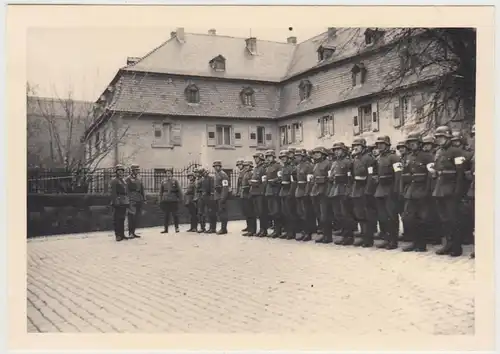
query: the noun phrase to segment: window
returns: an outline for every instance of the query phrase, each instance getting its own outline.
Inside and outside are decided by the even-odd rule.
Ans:
[[[402,96],[404,97],[400,97],[400,106],[401,112],[400,116],[402,121],[402,125],[403,125],[409,120],[410,114],[410,100],[408,96]]]
[[[192,84],[186,88],[185,93],[186,98],[189,103],[199,103],[200,99],[199,90],[196,85]]]
[[[299,85],[299,91],[300,101],[302,101],[309,98],[311,93],[312,85],[309,80],[302,80]]]
[[[241,139],[241,133],[240,132],[236,132],[235,135],[235,139],[239,139],[237,140]]]
[[[297,122],[291,124],[280,126],[280,145],[282,146],[299,143],[302,141],[302,123]]]
[[[334,115],[327,115],[329,116],[324,116],[318,119],[319,127],[319,137],[325,137],[334,135],[333,116]]]
[[[154,138],[153,145],[160,146],[166,146],[170,145],[171,125],[168,123],[162,123],[160,124],[154,124]]]
[[[226,59],[221,55],[220,55],[210,60],[209,64],[211,68],[215,71],[219,71],[220,72],[225,71],[225,63]]]
[[[370,28],[366,29],[366,30],[364,34],[365,36],[365,44],[368,46],[374,44],[383,36],[384,32],[385,31],[376,28],[374,29]]]
[[[362,132],[366,132],[371,131],[372,127],[372,106],[371,104],[369,105],[365,105],[358,108],[358,119],[360,126],[360,131]]]
[[[302,139],[302,124],[300,123],[293,123],[292,126],[292,133],[293,143],[298,142],[300,142]]]
[[[367,30],[365,33],[365,43],[366,45],[370,45],[373,44],[374,41],[373,34],[372,32]]]
[[[335,47],[325,46],[320,46],[318,49],[318,60],[321,61],[329,59],[333,56],[334,53],[336,48]]]
[[[258,126],[257,129],[257,134],[256,138],[257,140],[257,144],[258,146],[262,146],[265,145],[265,127]]]
[[[230,146],[231,144],[231,130],[232,130],[231,126],[219,125],[216,128],[216,142],[217,146]]]
[[[244,88],[246,89],[243,89],[240,95],[243,105],[248,106],[254,106],[255,104],[255,100],[254,93],[253,89],[249,88]]]
[[[366,77],[367,71],[364,65],[365,64],[359,63],[361,64],[355,64],[351,70],[352,76],[352,86],[354,87],[358,85],[362,85],[366,81]]]
[[[410,38],[402,42],[399,50],[400,64],[400,69],[403,74],[409,71],[413,71],[417,68],[419,64],[419,60],[418,55],[415,51],[414,43]]]

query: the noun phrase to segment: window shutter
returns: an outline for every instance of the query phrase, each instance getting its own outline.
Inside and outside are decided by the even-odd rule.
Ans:
[[[401,127],[402,123],[401,122],[401,118],[400,105],[399,101],[395,103],[394,102],[393,111],[393,125],[396,129],[397,128]]]
[[[163,138],[163,130],[161,124],[155,123],[153,125],[153,143],[156,144],[160,144]],[[160,132],[159,136],[156,135],[157,131],[159,131]]]
[[[374,102],[373,104],[372,102],[372,124],[371,124],[373,133],[374,132],[378,132],[380,129],[379,115],[378,106],[378,102]]]
[[[214,125],[207,125],[207,146],[216,146],[216,126]]]
[[[320,138],[322,137],[321,119],[322,118],[318,118],[317,121],[317,128],[316,126],[317,137]]]
[[[242,128],[237,127],[233,128],[234,135],[234,139],[233,139],[235,148],[236,147],[241,147],[242,145],[242,138],[243,134],[241,129]]]
[[[299,136],[300,142],[303,142],[303,126],[302,122],[299,122]]]
[[[329,122],[330,126],[329,127],[329,131],[331,136],[335,135],[335,121],[333,113],[329,118]]]
[[[173,123],[171,126],[171,144],[175,146],[181,146],[182,144],[182,125],[177,123]]]
[[[294,143],[295,141],[292,130],[292,126],[293,125],[289,124],[287,126],[287,142],[290,144]]]
[[[358,112],[358,108],[357,107],[353,109],[353,134],[355,135],[359,135],[361,131],[360,128],[360,121]]]
[[[255,126],[250,126],[249,129],[249,147],[257,147],[257,127]]]

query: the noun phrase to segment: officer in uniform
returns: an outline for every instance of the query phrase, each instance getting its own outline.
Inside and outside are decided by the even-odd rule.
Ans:
[[[355,246],[372,247],[374,243],[374,235],[376,227],[376,211],[373,204],[368,199],[373,197],[371,184],[371,180],[376,166],[376,160],[369,152],[366,145],[366,140],[362,138],[355,138],[352,144],[352,153],[353,155],[351,175],[353,180],[353,185],[351,191],[351,198],[353,206],[353,212],[356,219],[360,225],[362,238],[354,243]]]
[[[267,209],[267,204],[265,198],[265,178],[266,180],[265,171],[265,156],[261,153],[255,153],[253,156],[255,164],[250,181],[250,194],[256,216],[259,218],[259,230],[256,236],[263,237],[267,237],[268,222]]]
[[[216,233],[217,219],[217,203],[214,197],[214,177],[210,175],[208,169],[203,169],[204,177],[202,183],[202,193],[205,206],[205,220],[208,220],[209,224],[209,228],[205,233],[210,234]]]
[[[332,204],[333,214],[338,221],[342,238],[334,243],[338,245],[352,245],[354,242],[354,232],[356,228],[356,224],[353,217],[351,201],[349,197],[352,182],[351,178],[352,162],[347,153],[347,148],[343,142],[338,142],[333,145],[333,150],[336,156],[329,173],[330,178],[333,184],[328,196],[332,199]]]
[[[327,159],[328,153],[324,147],[318,147],[313,150],[313,155],[315,162],[313,169],[312,177],[313,186],[310,194],[312,199],[315,212],[320,221],[320,226],[323,234],[314,241],[318,243],[332,243],[332,224],[331,205],[328,196],[328,176],[331,166],[331,162]]]
[[[406,187],[406,182],[403,181],[403,177],[400,180],[400,188],[398,192],[397,200],[397,208],[399,217],[402,223],[403,227],[401,238],[403,241],[408,239],[405,235],[405,226],[403,218],[404,209],[405,205],[404,191]],[[406,141],[398,141],[396,145],[397,154],[399,155],[403,170],[404,172],[408,150],[406,145]],[[398,222],[398,236],[399,234],[399,220]]]
[[[295,235],[301,231],[301,229],[298,221],[297,206],[297,202],[295,198],[295,194],[297,186],[297,177],[296,173],[297,169],[297,162],[295,158],[295,154],[296,150],[295,148],[288,148],[287,153],[288,151],[288,159],[289,163],[292,167],[292,172],[289,196],[290,194],[291,208],[292,206],[291,212],[293,216],[295,230],[294,231]]]
[[[285,232],[279,238],[295,239],[296,222],[294,210],[295,210],[294,199],[294,191],[291,190],[291,186],[294,176],[293,177],[295,168],[290,159],[288,150],[281,150],[279,156],[282,166],[281,171],[278,171],[278,175],[281,179],[281,187],[279,192],[279,196],[281,204],[281,208],[285,227],[283,228]]]
[[[203,182],[205,178],[205,172],[203,167],[196,170],[196,175],[197,179],[196,180],[196,203],[198,219],[200,227],[197,232],[200,233],[206,233],[206,229],[205,208],[206,210],[205,200],[203,194]]]
[[[428,170],[436,181],[432,194],[436,201],[437,205],[437,209],[445,238],[445,245],[435,253],[441,255],[449,255],[455,257],[462,255],[463,250],[461,236],[457,229],[457,200],[462,197],[463,179],[463,171],[462,166],[466,159],[462,149],[451,146],[452,131],[446,126],[441,126],[436,129],[434,136],[439,147],[436,152],[434,164],[428,164]]]
[[[244,159],[240,158],[239,157],[236,161],[236,165],[238,174],[236,190],[236,198],[240,198],[241,192],[241,185],[243,176],[245,172],[244,171]],[[244,202],[242,199],[239,199],[240,210],[243,212],[244,204],[243,206]],[[241,231],[244,232],[248,231],[248,221],[246,221],[246,227]]]
[[[171,215],[174,222],[175,232],[178,233],[179,231],[178,208],[179,201],[183,200],[182,192],[180,184],[177,180],[173,178],[173,168],[166,168],[166,177],[162,182],[160,188],[159,198],[160,202],[160,206],[164,213],[164,230],[160,233],[168,233],[168,228]]]
[[[188,180],[188,185],[186,189],[184,201],[184,205],[185,205],[189,213],[190,217],[190,227],[186,232],[197,232],[198,219],[197,216],[197,208],[196,187],[197,189],[195,172],[190,172],[187,174]]]
[[[241,192],[240,197],[243,203],[243,212],[248,226],[248,230],[242,236],[255,236],[257,233],[257,222],[252,199],[250,192],[250,181],[252,177],[253,171],[253,161],[249,160],[248,161],[244,161],[244,165],[241,186]]]
[[[419,133],[412,133],[407,136],[406,143],[410,151],[406,157],[406,161],[402,176],[402,179],[406,179],[404,192],[405,204],[403,218],[406,234],[413,243],[409,246],[404,248],[403,251],[408,252],[414,251],[418,252],[422,252],[426,251],[426,234],[429,229],[429,208],[431,192],[430,177],[426,166],[434,161],[434,155],[430,152],[421,151],[421,139]]]
[[[228,221],[227,200],[229,196],[229,180],[228,176],[222,169],[222,162],[218,160],[213,162],[213,167],[215,171],[214,180],[214,198],[217,204],[217,211],[221,227],[217,234],[221,235],[228,233],[227,228]]]
[[[145,197],[144,186],[139,176],[139,172],[140,168],[137,164],[132,164],[130,170],[131,168],[131,173],[125,180],[127,186],[130,203],[128,211],[128,229],[129,237],[134,238],[139,238],[135,231],[139,223],[143,208],[146,199]]]
[[[115,166],[115,178],[110,182],[111,200],[111,205],[113,208],[113,221],[115,236],[117,242],[128,239],[125,235],[125,221],[127,210],[130,204],[128,193],[127,185],[123,177],[125,171],[124,166],[120,164]]]
[[[274,230],[270,237],[275,238],[281,236],[282,227],[283,225],[281,211],[281,206],[279,194],[281,187],[281,182],[282,166],[276,161],[274,150],[267,150],[265,153],[265,157],[267,162],[267,166],[265,171],[265,175],[266,188],[265,195],[267,202],[268,211],[270,219],[272,219],[274,223]]]
[[[297,208],[298,219],[300,220],[300,234],[295,238],[299,241],[307,241],[311,239],[315,226],[315,218],[309,194],[309,185],[308,180],[312,180],[313,165],[311,163],[308,159],[306,150],[297,150],[295,153],[295,159],[297,163],[296,170],[296,180],[297,185],[295,193]]]
[[[400,176],[402,169],[402,165],[399,157],[390,148],[391,143],[389,136],[382,136],[377,139],[376,144],[380,154],[377,160],[377,167],[375,173],[373,173],[373,179],[377,182],[377,186],[374,197],[376,198],[377,206],[377,212],[378,220],[381,226],[386,232],[386,238],[383,243],[377,245],[377,248],[384,248],[390,250],[398,248],[398,230],[399,223],[397,203],[398,203],[398,194],[400,186]]]

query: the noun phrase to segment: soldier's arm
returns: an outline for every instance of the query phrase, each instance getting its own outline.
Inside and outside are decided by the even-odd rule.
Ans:
[[[116,180],[112,180],[110,183],[111,198],[111,203],[114,204],[114,202],[117,197],[117,185]]]
[[[222,178],[222,182],[221,180],[222,186],[221,197],[222,201],[226,201],[229,195],[229,179],[226,173],[223,173]]]
[[[159,197],[161,201],[162,197],[163,199],[164,189],[164,184],[162,180],[160,187]]]
[[[178,186],[177,191],[179,201],[182,201],[184,197],[184,194],[182,190],[181,186],[177,180],[175,180],[175,182],[177,185]]]
[[[392,168],[394,172],[395,180],[395,188],[394,192],[397,193],[401,190],[401,186],[402,180],[401,176],[403,167],[402,164],[401,159],[398,155],[394,153],[391,158]]]
[[[140,191],[141,195],[144,202],[146,200],[145,193],[144,183],[141,180]]]

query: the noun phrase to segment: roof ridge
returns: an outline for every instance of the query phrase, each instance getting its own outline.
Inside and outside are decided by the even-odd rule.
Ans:
[[[185,34],[191,35],[195,35],[211,37],[220,37],[236,39],[242,39],[244,40],[250,38],[248,37],[239,37],[235,36],[223,35],[215,34],[215,35],[204,33],[200,33],[186,32]],[[258,41],[263,42],[269,42],[273,43],[278,44],[290,45],[290,43],[284,42],[275,41],[266,39],[260,39],[257,37],[255,37]]]

